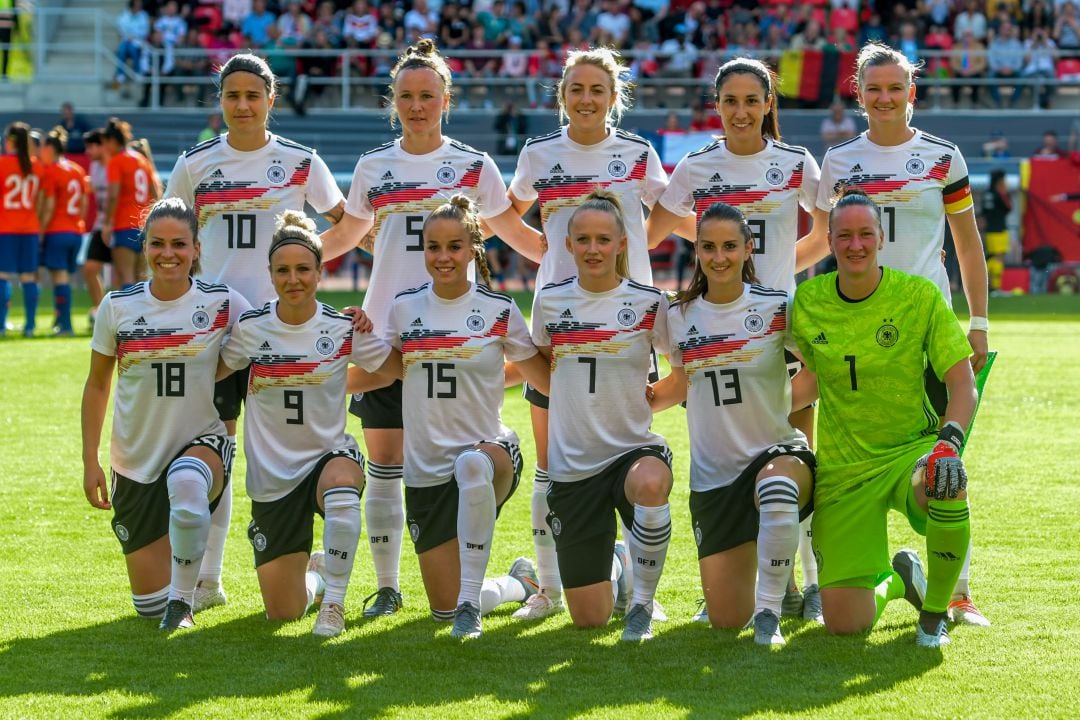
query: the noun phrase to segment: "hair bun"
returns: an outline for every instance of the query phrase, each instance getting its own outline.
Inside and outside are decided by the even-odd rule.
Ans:
[[[450,198],[449,203],[455,207],[467,212],[474,212],[475,208],[472,200],[466,195],[461,193],[457,193]]]
[[[426,57],[436,54],[436,47],[433,41],[428,38],[423,38],[418,41],[415,46],[409,48],[408,54],[412,54]]]
[[[287,210],[279,215],[276,226],[278,232],[287,228],[295,227],[300,228],[309,232],[315,232],[316,228],[316,224],[301,211],[291,210]]]
[[[861,196],[870,199],[868,194],[860,187],[856,185],[845,185],[838,191],[836,198],[838,200],[851,196]]]

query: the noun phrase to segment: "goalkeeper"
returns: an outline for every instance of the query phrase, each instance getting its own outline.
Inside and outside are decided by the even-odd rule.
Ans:
[[[949,642],[945,613],[964,560],[970,534],[965,472],[960,455],[977,400],[969,357],[973,350],[938,288],[929,280],[879,266],[877,255],[884,243],[879,207],[860,189],[846,189],[829,214],[829,243],[838,271],[813,278],[798,287],[793,306],[793,334],[809,369],[816,374],[820,396],[813,543],[818,562],[825,624],[832,634],[858,633],[873,627],[888,601],[904,597],[920,610],[915,642],[922,647],[939,647]],[[889,562],[886,515],[891,508],[905,514],[914,530],[926,537],[927,559],[925,572],[916,552],[903,549]],[[927,363],[938,370],[950,396],[943,418],[938,418],[925,394],[923,377]]]

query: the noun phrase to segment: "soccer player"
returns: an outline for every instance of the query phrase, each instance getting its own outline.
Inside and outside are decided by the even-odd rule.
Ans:
[[[33,337],[39,289],[36,280],[40,234],[39,208],[41,203],[42,168],[32,156],[30,142],[30,127],[24,122],[13,122],[4,131],[4,155],[0,156],[0,186],[3,192],[3,201],[0,205],[0,337],[6,334],[8,306],[11,298],[11,281],[17,278],[21,282],[25,312],[24,337]]]
[[[205,283],[192,277],[198,270],[200,251],[195,213],[178,199],[157,202],[148,213],[144,234],[150,280],[106,295],[100,306],[93,333],[91,364],[82,403],[84,493],[92,506],[115,512],[111,524],[124,552],[136,612],[143,617],[163,617],[160,627],[167,631],[191,627],[195,587],[214,507],[228,481],[233,450],[213,404],[214,378],[222,342],[248,304],[239,294],[225,286]],[[114,368],[118,374],[110,450],[112,494],[97,457]]]
[[[829,241],[839,269],[801,284],[796,292],[792,320],[793,334],[809,369],[816,374],[820,405],[813,529],[814,547],[820,559],[824,620],[830,633],[859,633],[873,626],[888,601],[904,596],[920,610],[915,642],[923,647],[939,647],[949,642],[945,620],[950,596],[959,575],[970,536],[965,472],[959,456],[976,403],[970,346],[938,287],[930,280],[879,265],[879,254],[888,242],[880,208],[861,190],[849,188],[830,213]],[[900,551],[889,566],[886,516],[890,508],[905,514],[913,529],[926,537],[927,560],[926,573],[914,551]],[[923,373],[928,361],[948,389],[948,405],[941,421],[928,402]]]
[[[715,203],[703,212],[696,232],[696,266],[689,286],[668,311],[672,373],[653,386],[652,409],[658,411],[685,400],[691,444],[690,505],[708,618],[716,628],[742,628],[752,616],[755,643],[766,645],[784,644],[779,620],[794,555],[799,543],[801,517],[810,515],[814,460],[804,434],[789,423],[792,398],[784,347],[790,343],[790,297],[786,291],[767,288],[756,283],[753,231],[741,212],[728,204]]]
[[[536,288],[577,275],[572,253],[563,245],[569,219],[585,196],[598,186],[617,194],[625,211],[630,279],[651,286],[652,275],[644,226],[643,206],[652,209],[667,183],[667,176],[650,142],[617,126],[630,101],[628,83],[623,79],[625,70],[617,53],[604,47],[569,52],[557,90],[560,120],[566,123],[559,130],[526,141],[507,194],[516,211],[522,216],[538,201],[542,228],[550,244],[537,273]],[[562,591],[555,554],[555,545],[546,522],[549,481],[547,459],[548,433],[548,398],[529,385],[524,396],[529,400],[537,460],[531,498],[533,537],[541,589],[513,616],[520,619],[539,619],[563,610]]]
[[[40,221],[44,229],[44,253],[43,264],[50,272],[54,288],[54,302],[56,318],[57,335],[66,336],[72,335],[70,274],[76,270],[76,258],[82,243],[90,190],[89,178],[81,166],[68,160],[64,156],[67,140],[67,133],[62,126],[58,126],[48,133],[40,154],[44,165],[43,197],[44,203]]]
[[[422,259],[424,219],[451,195],[462,192],[475,202],[488,229],[529,258],[540,261],[540,234],[526,226],[507,201],[501,174],[489,156],[442,134],[443,117],[449,112],[452,84],[450,69],[429,39],[405,50],[391,72],[391,123],[402,122],[402,137],[364,153],[357,162],[342,222],[323,233],[329,259],[354,247],[371,231],[374,235],[372,274],[363,307],[376,327],[384,328],[393,298],[399,292],[422,285],[428,278]],[[402,492],[403,435],[400,382],[389,387],[355,396],[349,410],[362,419],[365,444],[370,458],[365,514],[378,588],[374,602],[365,611],[368,616],[391,615],[401,607],[399,569],[404,519]]]
[[[351,361],[365,370],[400,378],[400,363],[390,356],[390,347],[371,334],[354,335],[352,319],[315,299],[322,268],[322,248],[313,222],[300,212],[285,211],[269,250],[270,272],[277,299],[242,315],[221,353],[219,376],[251,366],[244,436],[247,465],[246,489],[252,501],[252,518],[248,531],[267,617],[272,620],[299,619],[316,601],[321,603],[312,634],[328,638],[341,634],[345,627],[345,597],[361,529],[361,492],[364,482],[363,457],[355,440],[345,432],[346,417],[344,405],[347,366]],[[311,556],[314,513],[324,516],[323,552]]]
[[[535,385],[547,390],[549,371],[546,359],[536,351],[521,312],[510,297],[491,291],[481,226],[472,201],[460,193],[429,215],[423,226],[424,260],[431,282],[398,294],[390,310],[385,336],[403,355],[404,468],[406,519],[416,549],[432,615],[438,620],[453,620],[452,638],[478,638],[482,631],[481,616],[505,601],[524,602],[538,587],[531,561],[520,557],[505,577],[484,581],[498,511],[518,487],[522,466],[518,435],[501,423],[505,358]],[[475,262],[481,282],[470,282],[467,269]]]
[[[106,170],[109,186],[102,226],[102,240],[111,250],[113,269],[116,274],[116,282],[124,289],[136,281],[138,257],[142,252],[141,223],[148,207],[159,197],[153,170],[145,156],[126,147],[131,140],[131,129],[128,123],[114,117],[108,120],[103,132],[103,147],[107,157]]]
[[[544,287],[535,302],[532,331],[534,343],[551,359],[548,459],[550,478],[548,523],[555,540],[559,570],[571,619],[579,628],[603,625],[610,619],[615,601],[628,608],[622,639],[638,642],[652,638],[652,605],[672,533],[668,497],[672,486],[671,457],[665,439],[649,430],[652,417],[645,391],[652,361],[652,348],[667,352],[667,298],[657,289],[629,280],[626,224],[618,197],[610,190],[594,189],[569,218],[565,247],[573,256],[579,275]],[[615,511],[630,530],[629,559],[621,551],[614,564]],[[632,597],[627,601],[622,577],[626,563],[634,563]]]
[[[91,304],[88,315],[89,323],[92,328],[96,318],[96,311],[105,293],[102,274],[105,265],[111,265],[111,250],[103,241],[101,232],[104,220],[104,210],[107,204],[108,190],[108,183],[105,165],[107,161],[103,146],[103,128],[96,128],[82,135],[87,154],[90,159],[89,177],[95,200],[95,219],[82,270]]]
[[[827,211],[816,208],[820,171],[817,163],[806,148],[781,143],[775,75],[759,60],[738,57],[720,66],[715,80],[716,108],[725,129],[723,137],[684,157],[674,169],[669,186],[648,220],[649,246],[654,247],[673,231],[694,240],[694,224],[713,203],[722,202],[740,209],[754,235],[754,267],[763,286],[793,293],[795,288],[795,274],[812,266],[827,255],[826,226]],[[791,586],[784,603],[784,613],[820,620],[821,607],[817,581],[817,569],[810,545],[810,518],[803,521],[799,554],[802,560],[804,592],[801,597],[797,586]],[[813,443],[814,408],[797,408],[790,421]],[[812,215],[811,232],[800,238],[798,220],[800,207]],[[800,366],[796,358],[788,353],[789,372],[794,375]]]
[[[967,338],[973,349],[971,364],[976,373],[985,365],[988,351],[987,301],[988,287],[986,261],[973,210],[966,162],[955,145],[910,126],[916,92],[914,77],[916,69],[903,54],[884,45],[869,43],[860,51],[857,61],[858,101],[868,119],[868,130],[851,140],[829,149],[824,158],[816,206],[827,211],[834,195],[846,185],[861,187],[882,210],[886,242],[880,257],[884,265],[933,280],[951,308],[951,286],[941,259],[946,222],[952,233],[971,317]],[[990,624],[971,601],[969,583],[970,550],[949,607],[954,621],[983,626]],[[947,404],[945,390],[934,368],[927,368],[927,389],[936,412],[941,417]]]
[[[215,282],[225,282],[239,291],[256,308],[275,298],[273,286],[265,265],[278,214],[288,210],[301,211],[308,203],[332,224],[344,213],[344,197],[318,152],[268,131],[269,116],[277,97],[277,81],[266,62],[253,54],[241,53],[230,58],[218,71],[219,104],[228,132],[194,146],[178,158],[165,195],[179,197],[197,209],[204,246],[203,276]],[[196,611],[225,603],[227,599],[221,581],[225,543],[231,518],[231,491],[223,498],[215,517],[196,597]],[[246,370],[220,380],[214,400],[234,444],[237,422],[248,381]]]

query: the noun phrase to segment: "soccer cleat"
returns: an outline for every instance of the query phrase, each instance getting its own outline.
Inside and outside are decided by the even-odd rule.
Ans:
[[[665,622],[669,619],[665,610],[658,600],[654,598],[652,602],[653,609],[652,610],[652,620],[655,622]]]
[[[824,625],[821,596],[818,584],[812,584],[803,589],[803,604],[802,615],[803,619],[813,621]]]
[[[480,609],[468,602],[463,602],[455,609],[453,625],[450,634],[453,639],[477,639],[481,637],[482,631]]]
[[[539,591],[539,584],[536,572],[535,566],[531,560],[525,557],[518,557],[511,566],[508,572],[509,576],[519,581],[524,589],[526,601]]]
[[[529,597],[522,606],[513,613],[512,618],[520,620],[540,620],[564,611],[564,605],[561,599],[551,599],[542,587],[539,591]]]
[[[902,578],[905,588],[905,599],[921,612],[925,596],[927,582],[922,564],[916,552],[907,548],[898,552],[893,558],[892,565],[895,572]]]
[[[621,637],[622,641],[637,642],[651,640],[653,636],[651,623],[652,619],[652,608],[644,604],[636,604],[630,608],[625,617],[625,627]]]
[[[764,609],[754,615],[752,622],[754,633],[754,642],[759,645],[772,646],[779,646],[786,643],[781,633],[779,625],[779,619],[770,609]]]
[[[622,570],[619,575],[616,585],[616,596],[614,600],[613,610],[615,614],[625,614],[629,605],[631,588],[629,583],[630,577],[630,573],[626,570],[630,561],[628,549],[623,541],[617,541],[614,546],[614,555]]]
[[[785,594],[781,604],[781,615],[785,617],[799,617],[803,616],[805,599],[803,593],[800,592],[797,586],[788,585],[785,590]]]
[[[392,615],[402,609],[403,605],[403,599],[400,592],[390,587],[382,587],[372,594],[365,598],[364,603],[363,616],[367,617],[388,616]],[[374,597],[374,601],[369,608],[368,604]]]
[[[184,600],[178,599],[170,599],[166,606],[164,615],[159,626],[161,630],[171,631],[190,628],[194,626],[191,607]]]
[[[345,631],[344,607],[338,604],[325,602],[320,605],[319,611],[312,632],[315,636],[327,638],[336,637]]]
[[[708,608],[705,599],[701,597],[697,604],[697,610],[691,619],[694,622],[709,623]]]
[[[991,623],[979,610],[974,604],[970,597],[966,595],[963,595],[958,598],[950,602],[948,606],[948,614],[953,623],[959,624],[963,624],[981,627],[989,627]]]
[[[920,621],[916,623],[916,643],[917,647],[931,648],[939,648],[951,643],[944,616],[938,619],[933,632],[928,632],[923,628],[922,619],[920,616]]]
[[[210,584],[200,580],[195,588],[194,601],[192,608],[192,613],[198,613],[210,608],[226,604],[228,598],[220,584]]]

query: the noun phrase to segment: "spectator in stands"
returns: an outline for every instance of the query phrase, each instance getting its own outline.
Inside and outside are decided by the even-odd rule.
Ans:
[[[149,107],[153,83],[150,77],[156,64],[158,73],[163,77],[169,75],[173,70],[175,58],[173,54],[165,51],[162,31],[153,29],[141,54],[138,72],[142,86],[142,97],[139,103],[139,107],[144,108]],[[164,84],[158,84],[157,105],[161,106],[163,99]]]
[[[1039,28],[1032,31],[1030,38],[1024,43],[1025,55],[1025,64],[1020,76],[1027,78],[1039,78],[1052,80],[1056,77],[1055,66],[1056,44],[1048,37],[1046,29]],[[1046,82],[1032,89],[1033,93],[1038,92],[1038,106],[1043,109],[1049,109],[1052,95],[1054,90],[1053,86]]]
[[[161,34],[161,45],[164,51],[161,74],[171,74],[176,68],[176,62],[174,50],[183,39],[187,32],[187,22],[180,15],[177,0],[168,0],[161,9],[161,15],[154,21],[153,29]]]
[[[847,31],[839,27],[835,27],[831,32],[829,41],[826,46],[827,49],[833,49],[839,52],[854,52],[856,48],[852,41],[851,36]]]
[[[71,102],[64,102],[60,109],[61,115],[60,124],[68,134],[67,146],[67,153],[72,154],[81,154],[85,152],[85,147],[82,135],[91,129],[90,124],[81,116],[77,114]]]
[[[220,113],[215,112],[208,115],[207,120],[207,125],[198,135],[196,144],[198,144],[214,138],[221,134],[222,130],[222,117]]]
[[[404,23],[406,42],[413,44],[424,38],[437,40],[439,21],[438,15],[430,9],[426,0],[414,0],[412,7],[404,16]]]
[[[128,7],[117,19],[117,26],[120,36],[120,42],[117,49],[117,57],[118,65],[113,85],[118,85],[127,81],[126,69],[129,63],[132,71],[137,75],[140,71],[142,54],[150,33],[151,25],[149,16],[143,9],[142,0],[130,0]]]
[[[860,30],[858,36],[858,46],[864,46],[870,42],[886,43],[888,39],[886,29],[882,24],[881,17],[877,12],[873,12],[865,25]]]
[[[793,36],[790,43],[790,49],[795,50],[820,50],[824,48],[826,41],[822,34],[820,24],[815,20],[809,20],[802,31]]]
[[[723,123],[719,114],[710,111],[706,106],[704,102],[698,101],[692,106],[689,128],[692,132],[709,132],[714,130],[719,131],[723,131]]]
[[[843,30],[849,35],[854,35],[858,29],[858,4],[857,0],[840,0],[840,3],[834,3],[832,12],[829,18],[829,29],[834,30],[838,28]]]
[[[987,19],[982,10],[980,0],[966,0],[965,9],[958,13],[954,21],[953,30],[954,37],[961,41],[966,33],[971,33],[972,37],[980,42],[987,37]]]
[[[335,7],[334,0],[321,0],[318,5],[315,18],[312,24],[312,28],[309,34],[309,39],[314,39],[314,35],[320,32],[324,34],[331,48],[336,49],[341,48],[343,43],[341,19],[335,13]]]
[[[288,0],[285,13],[278,17],[276,24],[281,33],[282,41],[293,43],[298,46],[302,44],[309,34],[312,26],[312,19],[303,11],[301,0]]]
[[[665,124],[655,132],[660,136],[676,134],[685,134],[686,130],[681,125],[678,113],[674,111],[670,111],[665,118]]]
[[[276,16],[268,10],[266,0],[252,0],[252,10],[243,20],[241,24],[241,33],[251,47],[263,47],[270,39],[268,29],[276,23]]]
[[[1054,25],[1053,38],[1059,50],[1070,51],[1080,50],[1080,20],[1077,16],[1077,7],[1074,1],[1066,1],[1060,8],[1060,13]]]
[[[930,24],[943,26],[947,25],[952,8],[952,0],[928,0],[925,4],[925,11],[931,22]]]
[[[527,73],[529,60],[528,55],[522,48],[523,42],[521,37],[514,35],[509,40],[509,46],[501,55],[501,65],[498,73],[500,78],[509,78],[524,81]],[[512,86],[507,89],[516,94],[518,87]],[[529,101],[535,103],[535,97],[530,94]]]
[[[854,121],[851,116],[847,114],[844,104],[838,100],[834,100],[830,108],[830,115],[821,122],[820,132],[822,141],[827,148],[857,135],[857,129]]]
[[[474,82],[470,85],[464,84],[462,91],[463,96],[460,105],[463,109],[468,109],[476,101],[481,102],[485,108],[491,108],[492,104],[488,94],[487,88],[482,81],[493,76],[498,69],[497,57],[484,55],[466,57],[465,62],[465,75]],[[491,50],[492,46],[486,39],[487,33],[483,25],[474,25],[472,29],[472,37],[466,49],[476,51]]]
[[[549,47],[561,45],[564,39],[559,23],[562,15],[556,4],[552,4],[538,12],[535,17],[536,41],[538,46],[541,41],[546,41]],[[648,23],[649,28],[655,28],[654,24]]]
[[[342,33],[347,47],[355,49],[369,49],[374,47],[379,31],[377,15],[373,12],[367,0],[355,0],[344,15]],[[454,8],[453,3],[448,3],[446,7]]]
[[[1010,157],[1009,150],[1008,141],[1004,134],[999,129],[991,132],[990,139],[982,145],[984,156],[988,159],[1003,159]]]
[[[519,152],[524,140],[528,138],[528,118],[517,107],[513,101],[507,101],[502,110],[496,117],[493,129],[499,134],[498,147],[498,154],[511,155],[516,156]]]
[[[1018,32],[1016,26],[1008,22],[1003,22],[999,27],[987,50],[987,56],[990,78],[1007,81],[1019,77],[1024,65],[1024,47],[1018,37]],[[997,107],[1002,107],[1002,101],[999,82],[990,84],[989,89],[992,100]],[[1009,102],[1010,106],[1014,105],[1020,94],[1018,87],[1013,87]]]
[[[441,48],[445,50],[454,50],[463,49],[469,40],[470,30],[470,20],[467,7],[459,6],[454,2],[445,2],[442,8],[438,30]]]
[[[1034,0],[1029,6],[1025,3],[1026,10],[1024,18],[1023,25],[1028,37],[1037,29],[1045,29],[1047,33],[1051,33],[1054,25],[1053,13],[1053,9],[1049,0]]]
[[[1032,154],[1033,158],[1048,160],[1056,160],[1061,158],[1061,152],[1056,131],[1048,130],[1043,135],[1042,145],[1035,150]]]
[[[597,12],[593,11],[592,0],[574,0],[571,10],[564,15],[560,25],[563,35],[576,44],[571,38],[572,30],[576,29],[581,34],[582,38],[589,37],[597,21]],[[587,49],[587,45],[582,48],[570,48],[573,49]]]
[[[602,34],[599,44],[608,45],[617,48],[623,48],[630,30],[630,18],[622,9],[617,0],[602,0],[600,4],[601,10],[596,19],[596,26]]]
[[[534,44],[537,32],[535,27],[527,12],[525,3],[518,0],[511,5],[508,21],[508,30],[511,37],[518,37],[522,39],[523,47],[531,48]]]
[[[380,36],[377,40],[377,46],[390,48],[399,46],[403,43],[405,35],[403,25],[396,12],[394,3],[389,2],[381,2],[378,6]],[[386,65],[385,71],[378,74],[389,75],[390,65]]]
[[[243,21],[251,12],[253,8],[253,0],[223,0],[221,4],[222,18],[223,22],[231,24],[235,28],[239,28]]]
[[[329,85],[324,81],[337,75],[338,57],[333,51],[337,49],[325,31],[316,28],[302,44],[302,49],[320,51],[324,54],[304,56],[299,59],[300,64],[295,101],[297,105],[304,106],[309,99],[321,98]]]
[[[958,44],[954,47],[950,57],[950,65],[954,78],[958,80],[968,80],[984,78],[986,72],[987,62],[985,46],[975,38],[971,31],[967,31],[962,35]],[[971,103],[973,108],[978,106],[980,86],[976,84],[968,84],[958,83],[951,86],[954,105],[959,105],[961,93],[965,87],[969,87],[971,92]]]
[[[505,3],[501,0],[495,0],[489,9],[477,12],[476,19],[484,30],[484,40],[489,48],[496,48],[504,45],[509,36],[508,20],[505,14]]]
[[[206,49],[200,41],[200,35],[199,30],[191,26],[177,46],[178,50],[185,51],[176,54],[174,67],[171,75],[180,78],[190,78],[201,79],[207,77],[210,71],[210,61],[208,56],[202,52]],[[177,104],[181,105],[185,104],[186,92],[189,85],[179,83],[171,86],[173,90]],[[193,83],[196,104],[201,106],[204,102],[208,85],[200,82]],[[187,54],[187,51],[196,51],[192,54]]]

